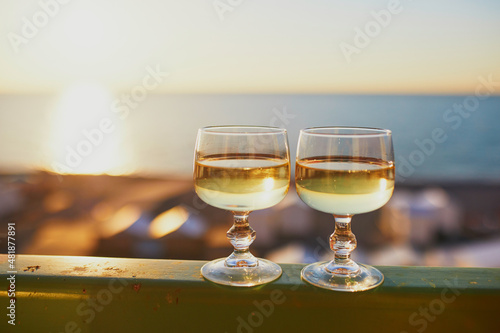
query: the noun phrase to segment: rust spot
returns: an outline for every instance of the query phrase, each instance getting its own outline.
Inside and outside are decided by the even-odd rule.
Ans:
[[[83,275],[87,273],[94,272],[98,272],[98,270],[92,268],[92,266],[88,264],[81,266],[75,266],[70,269],[64,270],[59,273],[64,275],[67,274],[73,275],[74,274]]]
[[[22,271],[26,271],[24,272],[28,271],[33,272],[41,268],[41,266],[37,265],[35,266],[27,266],[27,268]]]
[[[82,266],[82,267],[77,266],[73,268],[73,271],[86,271],[88,268],[86,266]]]
[[[111,267],[106,267],[108,268],[104,268],[104,270],[112,273],[124,273],[125,271],[119,268]],[[109,274],[108,276],[110,276]]]
[[[178,294],[180,293],[181,289],[177,288],[172,292],[167,293],[167,294],[165,298],[169,304],[172,304],[174,301],[174,297],[175,299],[175,304],[177,305],[179,301]]]
[[[60,272],[60,274],[69,274],[73,273],[78,272],[78,273],[87,271],[87,269],[86,265],[82,266],[76,266],[71,269],[73,270],[65,270]]]
[[[140,291],[142,285],[140,283],[138,284],[133,284],[133,287],[134,291],[139,292],[139,289]]]

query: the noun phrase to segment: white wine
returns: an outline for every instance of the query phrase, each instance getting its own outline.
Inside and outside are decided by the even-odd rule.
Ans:
[[[195,190],[201,199],[212,206],[231,211],[245,212],[267,208],[275,205],[284,198],[289,189],[290,171],[290,163],[285,159],[275,158],[264,155],[241,155],[217,156],[207,157],[202,160],[196,161],[194,170]]]
[[[296,182],[297,192],[302,200],[311,207],[319,211],[339,215],[350,215],[368,212],[375,210],[386,204],[392,195],[394,187],[394,179],[395,169],[393,163],[377,159],[357,157],[314,157],[297,161],[296,166]]]

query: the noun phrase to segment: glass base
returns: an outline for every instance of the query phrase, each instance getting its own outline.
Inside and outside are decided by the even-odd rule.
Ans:
[[[360,268],[359,273],[348,275],[349,274],[335,275],[328,271],[326,268],[330,262],[322,262],[309,265],[303,268],[301,272],[301,276],[303,280],[317,287],[337,291],[352,292],[363,291],[375,288],[383,283],[384,277],[382,273],[374,267],[357,263]]]
[[[258,258],[258,265],[254,267],[229,267],[225,265],[226,258],[222,258],[210,262],[204,265],[201,269],[201,274],[208,280],[218,284],[242,287],[251,287],[271,282],[279,278],[282,274],[282,270],[280,266],[268,260]]]

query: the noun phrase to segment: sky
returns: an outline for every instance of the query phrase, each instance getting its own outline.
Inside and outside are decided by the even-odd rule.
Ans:
[[[500,1],[492,0],[465,1],[461,0],[393,0],[389,1],[305,0],[185,0],[119,0],[46,0],[30,1],[0,0],[0,94],[32,94],[57,93],[80,82],[95,82],[111,91],[128,91],[146,80],[155,93],[316,93],[433,94],[473,94],[479,76],[492,76],[493,81],[500,81]],[[165,74],[157,84],[150,83],[152,72]]]

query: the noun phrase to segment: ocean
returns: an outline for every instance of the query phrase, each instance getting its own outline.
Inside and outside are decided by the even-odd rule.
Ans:
[[[179,175],[189,176],[192,171],[193,151],[198,127],[213,125],[244,124],[283,127],[287,129],[292,158],[294,156],[300,128],[320,126],[356,126],[386,128],[392,130],[396,160],[397,175],[400,182],[500,182],[500,97],[489,97],[481,100],[472,96],[341,95],[152,95],[140,102],[127,104],[114,98],[95,101],[81,97],[71,103],[62,103],[59,96],[0,95],[0,173],[25,172],[39,168],[78,173],[94,173],[105,172],[113,174],[131,173],[148,176]]]

